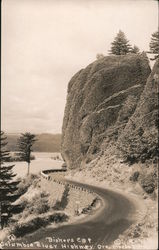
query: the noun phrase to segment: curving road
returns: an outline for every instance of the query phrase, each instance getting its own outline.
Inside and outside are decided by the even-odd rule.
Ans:
[[[87,249],[106,249],[118,236],[120,234],[130,226],[133,221],[129,218],[131,218],[135,209],[134,205],[123,195],[112,191],[97,187],[79,183],[72,181],[68,181],[69,183],[73,183],[81,187],[90,189],[99,195],[102,199],[103,206],[93,214],[89,216],[85,219],[69,225],[65,225],[58,228],[45,228],[37,231],[33,236],[29,236],[25,237],[25,242],[29,242],[38,241],[44,244],[48,243],[48,238],[46,241],[46,237],[51,237],[50,241],[52,245],[53,249],[86,249],[84,248],[79,248],[79,245],[85,247],[86,244],[90,247]],[[55,243],[53,239],[57,239],[59,238],[61,242]],[[72,243],[70,242],[65,242],[64,238],[65,239],[72,239]],[[78,248],[72,248],[76,246],[77,244]]]

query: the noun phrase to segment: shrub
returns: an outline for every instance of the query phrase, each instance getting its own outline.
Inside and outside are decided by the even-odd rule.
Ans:
[[[88,155],[86,159],[86,164],[90,163],[92,160]]]
[[[43,226],[46,226],[47,225],[47,221],[45,219],[38,217],[36,218],[35,218],[27,223],[28,224],[21,223],[23,224],[17,224],[14,229],[14,235],[17,237],[24,236],[26,234],[34,232],[34,231]]]
[[[89,143],[84,143],[86,144],[81,144],[81,152],[84,156],[88,151],[90,145],[89,144]]]
[[[95,198],[94,198],[91,204],[86,207],[82,209],[81,213],[84,214],[86,214],[91,211],[93,207],[95,207],[97,203],[99,200],[99,198],[97,197]]]
[[[20,224],[16,224],[14,228],[13,232],[16,237],[22,237],[26,234],[31,233],[42,227],[46,227],[48,225],[52,222],[59,223],[59,222],[63,222],[68,220],[68,216],[66,214],[60,213],[57,213],[50,215],[44,218],[38,217],[31,220],[26,224],[24,223]]]
[[[137,225],[139,224],[135,225],[135,227],[131,234],[131,235],[133,238],[137,238],[141,236],[141,229],[139,225]]]
[[[27,192],[28,188],[32,185],[33,182],[35,188],[35,186],[36,186],[40,179],[40,177],[38,175],[32,174],[31,175],[25,178],[21,179],[19,177],[20,182],[18,186],[18,191],[16,192],[20,195],[22,195]]]
[[[138,181],[138,176],[139,178],[140,172],[139,171],[135,171],[132,175],[131,177],[130,175],[130,180],[134,182]]]
[[[134,155],[128,155],[125,160],[125,162],[129,163],[129,165],[133,165],[133,164],[138,162],[137,157]]]
[[[90,208],[88,207],[84,208],[83,208],[81,213],[83,214],[87,214],[90,210]]]
[[[53,222],[57,223],[67,221],[68,220],[68,216],[66,214],[62,213],[56,213],[54,214],[49,216],[49,222]]]
[[[100,200],[97,196],[96,198],[94,198],[91,204],[91,207],[97,206],[96,205],[99,201]]]
[[[147,174],[142,176],[140,182],[142,187],[145,191],[145,192],[149,194],[153,193],[155,189],[157,186],[157,176],[155,172],[154,171]]]
[[[36,214],[40,214],[44,213],[48,211],[50,207],[49,208],[48,202],[45,198],[45,200],[43,199],[41,200],[40,201],[37,205],[36,203],[36,206],[33,208],[35,209],[33,209]]]
[[[98,53],[96,56],[97,61],[98,60],[104,58],[104,55],[102,53]]]
[[[48,204],[48,198],[47,200],[48,194],[45,192],[41,192],[43,193],[39,193],[33,197],[32,201],[27,204],[26,208],[29,213],[40,214],[44,213],[48,211],[50,207]]]

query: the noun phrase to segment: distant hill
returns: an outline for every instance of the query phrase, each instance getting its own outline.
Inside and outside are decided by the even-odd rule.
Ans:
[[[54,134],[45,133],[41,134],[38,134],[37,137],[38,141],[36,141],[33,147],[33,150],[37,152],[60,152],[61,136],[61,134]],[[20,136],[20,134],[6,134],[8,143],[7,148],[10,151],[18,151],[17,143],[18,139]]]

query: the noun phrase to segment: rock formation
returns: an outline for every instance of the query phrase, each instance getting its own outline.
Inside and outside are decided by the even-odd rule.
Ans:
[[[130,118],[138,119],[141,107],[143,104],[142,100],[145,96],[141,94],[145,88],[151,89],[150,83],[149,86],[145,87],[146,81],[150,73],[150,69],[147,57],[143,54],[139,55],[130,54],[122,56],[108,56],[97,60],[83,69],[73,76],[68,85],[67,103],[66,104],[63,122],[62,135],[62,142],[61,147],[62,155],[68,167],[72,169],[73,168],[83,167],[87,162],[92,160],[101,150],[101,145],[104,141],[115,144],[123,132],[122,143],[128,131],[133,129],[130,124]],[[152,112],[145,107],[145,112]],[[149,96],[145,89],[145,95]]]

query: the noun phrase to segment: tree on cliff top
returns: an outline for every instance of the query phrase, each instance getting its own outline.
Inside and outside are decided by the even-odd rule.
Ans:
[[[124,55],[132,51],[130,50],[132,49],[130,43],[129,45],[129,41],[126,38],[125,34],[120,29],[119,32],[112,43],[111,44],[112,46],[111,47],[110,54],[119,55]]]
[[[36,140],[35,137],[37,137],[33,134],[27,132],[24,134],[22,134],[18,141],[19,153],[20,158],[28,163],[28,172],[27,174],[29,175],[30,166],[31,158],[31,152],[33,151],[32,148],[33,145]]]
[[[139,48],[135,45],[134,46],[131,50],[131,53],[138,54],[140,52]]]
[[[154,54],[154,58],[151,58],[151,60],[157,60],[155,59],[159,58],[159,32],[157,31],[156,33],[155,31],[152,35],[150,45],[149,43],[150,51],[147,53]]]
[[[3,228],[8,222],[8,220],[12,215],[15,212],[16,206],[17,205],[13,205],[13,203],[19,196],[15,194],[15,191],[17,191],[17,186],[19,183],[19,181],[14,181],[13,179],[16,175],[17,174],[13,174],[12,167],[13,169],[14,165],[6,165],[6,162],[10,159],[9,150],[8,152],[5,148],[7,144],[6,139],[8,139],[4,136],[4,132],[1,131],[0,134],[0,145],[1,149],[0,154],[0,222],[2,230]]]

